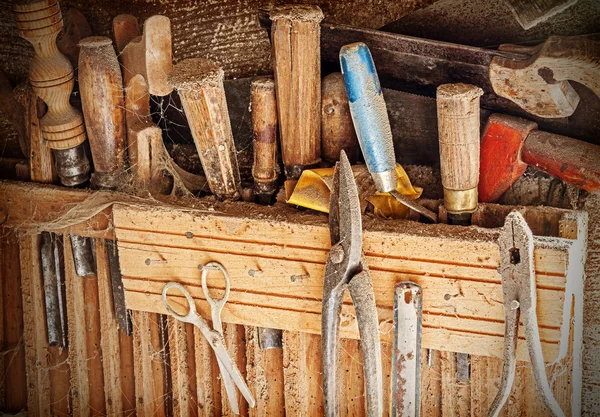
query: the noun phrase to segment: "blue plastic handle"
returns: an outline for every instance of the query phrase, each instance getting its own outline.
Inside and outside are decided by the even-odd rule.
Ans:
[[[343,46],[340,51],[340,64],[349,101],[349,105],[353,122],[359,141],[362,152],[369,171],[374,175],[395,169],[395,157],[390,124],[376,69],[370,52],[366,44],[360,42]]]

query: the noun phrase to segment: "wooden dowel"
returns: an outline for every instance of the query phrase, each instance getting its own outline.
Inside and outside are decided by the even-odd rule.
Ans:
[[[240,177],[237,159],[226,101],[223,83],[223,69],[210,60],[197,58],[182,61],[174,67],[169,79],[172,86],[177,89],[194,139],[211,192],[220,199],[238,200],[241,194]]]
[[[320,104],[321,100],[320,51],[320,23],[324,15],[318,6],[299,5],[276,8],[270,12],[270,17],[273,22],[271,33],[277,100],[282,155],[286,176],[291,179],[297,179],[304,168],[320,163],[321,140]]]
[[[271,197],[277,190],[277,178],[278,174],[276,157],[277,151],[277,112],[275,96],[275,85],[272,78],[262,77],[251,82],[251,100],[252,116],[253,138],[253,149],[254,159],[252,172],[254,180],[254,193],[259,199]]]
[[[444,205],[447,211],[452,214],[472,213],[477,207],[477,188],[479,180],[480,140],[480,97],[484,92],[478,87],[467,84],[445,84],[438,87],[437,92],[437,107],[440,153],[440,159],[442,182],[444,189]]]
[[[125,108],[122,79],[120,68],[111,40],[106,37],[88,37],[80,42],[79,71],[79,83],[83,109],[95,170],[92,176],[92,185],[101,188],[116,188],[125,170],[126,141],[125,130]]]
[[[339,160],[340,153],[343,149],[352,164],[356,164],[360,150],[350,111],[342,74],[338,72],[329,75],[323,78],[322,83],[321,120],[321,141],[322,157],[325,162],[332,165]]]
[[[69,186],[81,184],[87,180],[89,171],[89,164],[81,163],[85,158],[85,153],[79,147],[87,139],[82,114],[70,104],[69,100],[74,84],[74,72],[70,62],[57,48],[56,39],[63,26],[62,14],[57,0],[43,0],[32,3],[19,4],[12,6],[19,35],[33,44],[35,54],[30,66],[29,77],[34,91],[48,105],[48,111],[40,120],[41,129],[48,146],[54,150],[58,173],[62,183]]]

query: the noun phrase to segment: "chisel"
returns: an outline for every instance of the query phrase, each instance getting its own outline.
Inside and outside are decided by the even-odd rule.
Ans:
[[[351,115],[365,161],[376,187],[379,192],[389,193],[396,198],[399,202],[437,223],[437,215],[414,201],[407,198],[396,191],[397,184],[396,163],[391,130],[385,102],[373,60],[370,52],[366,44],[359,42],[343,46],[340,51],[340,62],[349,101]]]
[[[436,97],[440,150],[440,163],[442,182],[444,190],[444,206],[448,214],[448,224],[467,226],[471,224],[472,213],[477,209],[480,155],[480,97],[483,93],[482,89],[473,85],[462,84],[444,84],[438,87]],[[470,378],[470,372],[469,355],[462,353],[456,353],[457,370],[459,382],[467,382]]]

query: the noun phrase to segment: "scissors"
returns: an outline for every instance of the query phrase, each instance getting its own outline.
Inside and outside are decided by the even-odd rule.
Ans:
[[[345,290],[349,291],[355,308],[360,337],[363,362],[363,368],[366,385],[365,395],[367,404],[367,416],[372,417],[380,417],[383,413],[383,375],[382,371],[378,316],[372,282],[362,250],[362,233],[361,212],[357,189],[350,164],[343,150],[335,170],[330,201],[329,224],[332,245],[325,269],[322,314],[322,361],[325,416],[335,417],[340,415],[338,360],[340,316]]]
[[[166,309],[175,319],[186,323],[190,323],[198,327],[215,353],[221,375],[233,413],[239,414],[239,409],[236,389],[236,385],[248,403],[251,407],[255,407],[255,400],[233,359],[227,352],[223,332],[221,317],[222,310],[229,296],[230,288],[230,278],[225,268],[219,262],[210,262],[205,265],[198,265],[202,272],[201,279],[203,292],[211,308],[212,324],[212,330],[206,321],[197,312],[194,300],[185,287],[175,282],[169,282],[162,289],[162,299]],[[224,296],[220,299],[214,299],[210,294],[206,281],[208,270],[219,270],[224,277],[226,286]],[[172,309],[167,299],[167,293],[170,288],[177,288],[186,298],[189,310],[187,315],[180,315]]]

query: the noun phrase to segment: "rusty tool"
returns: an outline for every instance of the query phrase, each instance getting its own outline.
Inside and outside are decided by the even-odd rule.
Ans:
[[[348,159],[342,150],[335,170],[330,201],[329,222],[332,246],[325,267],[323,290],[322,323],[322,362],[325,415],[331,417],[340,415],[340,405],[338,395],[338,349],[340,318],[345,291],[349,290],[355,309],[360,336],[365,382],[365,394],[368,417],[380,417],[383,412],[383,381],[378,316],[373,287],[367,264],[362,251],[362,225],[360,204],[356,185]]]
[[[90,166],[84,145],[86,134],[82,114],[68,102],[75,82],[73,68],[68,60],[57,48],[56,39],[64,25],[59,4],[56,0],[43,0],[32,3],[20,4],[12,6],[19,34],[33,44],[35,54],[30,66],[29,77],[33,89],[49,108],[40,121],[41,130],[47,146],[52,149],[59,178],[62,184],[68,186],[76,186],[88,181]],[[91,243],[84,238],[72,235],[72,246],[77,275],[86,276],[96,273]]]
[[[230,279],[227,271],[219,262],[209,262],[205,265],[199,265],[198,269],[202,270],[201,280],[204,296],[210,306],[211,311],[212,325],[212,330],[206,320],[199,315],[196,308],[196,303],[187,290],[180,283],[170,282],[163,287],[162,294],[163,303],[168,312],[177,320],[195,325],[206,339],[214,351],[233,414],[239,414],[236,386],[251,407],[255,407],[255,400],[237,366],[234,360],[229,354],[226,349],[221,318],[221,312],[229,297]],[[225,292],[222,298],[216,299],[211,296],[207,284],[207,274],[209,270],[217,270],[221,272],[225,281]],[[168,299],[168,292],[169,288],[175,288],[185,296],[187,303],[187,314],[183,315],[178,314],[171,306]]]
[[[376,187],[379,192],[388,192],[402,204],[436,223],[437,215],[421,205],[397,192],[396,162],[393,145],[391,129],[377,73],[368,47],[362,42],[343,46],[340,52],[340,60],[352,118],[366,164]]]
[[[277,158],[277,111],[275,95],[275,85],[273,79],[268,77],[261,77],[252,81],[250,89],[251,93],[252,124],[253,134],[253,152],[254,158],[252,170],[254,181],[254,193],[260,204],[273,204],[278,187],[277,182],[278,173]]]
[[[241,196],[240,175],[223,84],[224,70],[208,59],[195,58],[182,61],[175,66],[169,77],[169,82],[178,92],[194,139],[211,192],[219,199],[238,200]]]
[[[542,351],[536,311],[536,280],[534,266],[534,250],[533,235],[523,216],[518,212],[511,212],[506,219],[498,240],[500,256],[500,265],[498,270],[502,278],[503,300],[505,316],[505,332],[502,375],[499,390],[488,412],[488,417],[498,417],[509,396],[515,377],[519,321],[523,322],[532,370],[536,387],[541,398],[548,411],[555,417],[564,417],[565,415],[553,395],[548,383]]]
[[[64,276],[63,273],[64,269],[63,246],[61,236],[48,232],[41,232],[40,257],[42,269],[47,329],[48,342],[50,346],[55,346],[66,347],[68,342],[66,299]]]
[[[356,164],[360,151],[358,140],[352,121],[347,94],[344,84],[344,79],[341,73],[337,72],[328,75],[322,79],[321,122],[321,140],[322,158],[328,164],[333,164],[338,161],[341,150],[345,151],[351,164]]]
[[[320,162],[321,140],[320,105],[321,101],[320,48],[320,23],[324,15],[318,6],[308,5],[289,5],[270,10],[268,18],[274,23],[271,38],[273,57],[273,67],[276,87],[282,158],[286,177],[291,180],[297,180],[305,168],[315,166]]]
[[[79,69],[79,83],[83,109],[95,170],[91,179],[92,187],[103,189],[115,189],[123,183],[126,166],[126,145],[125,108],[121,71],[111,40],[106,37],[87,37],[80,42]],[[111,281],[115,314],[119,326],[126,334],[131,335],[131,324],[125,307],[124,290],[119,266],[118,255],[114,242],[107,243],[111,275]]]
[[[488,120],[481,141],[481,152],[479,194],[479,200],[483,202],[497,202],[500,198],[517,180],[524,172],[529,165],[589,192],[600,192],[600,146],[588,143],[571,138],[537,130],[537,124],[528,120],[501,114],[492,114]]]
[[[483,105],[491,109],[523,115],[530,113],[543,118],[562,118],[571,116],[579,100],[579,96],[567,80],[578,81],[598,94],[598,44],[589,44],[584,37],[552,37],[538,47],[538,51],[508,47],[497,50],[467,46],[327,22],[321,22],[321,53],[324,64],[336,67],[340,48],[349,43],[363,42],[368,44],[378,67],[383,86],[388,88],[417,90],[421,93],[433,94],[437,86],[446,83],[471,83],[484,89]],[[595,122],[600,116],[600,108],[595,105],[591,114],[586,110],[575,119],[584,131],[594,131]],[[259,21],[265,27],[272,27],[267,12],[259,11]],[[554,76],[547,71],[536,72],[543,68],[548,68]]]
[[[467,84],[445,84],[438,87],[437,92],[437,110],[440,152],[440,163],[442,182],[444,193],[444,206],[448,215],[448,224],[467,226],[471,224],[472,213],[476,210],[478,201],[477,190],[479,179],[479,166],[480,104],[479,99],[483,91],[478,87]],[[470,379],[470,362],[469,355],[462,353],[456,353],[458,380],[464,383]]]
[[[394,333],[392,357],[392,402],[391,417],[420,417],[420,379],[422,319],[422,295],[421,288],[418,284],[411,282],[396,283],[394,294]]]

